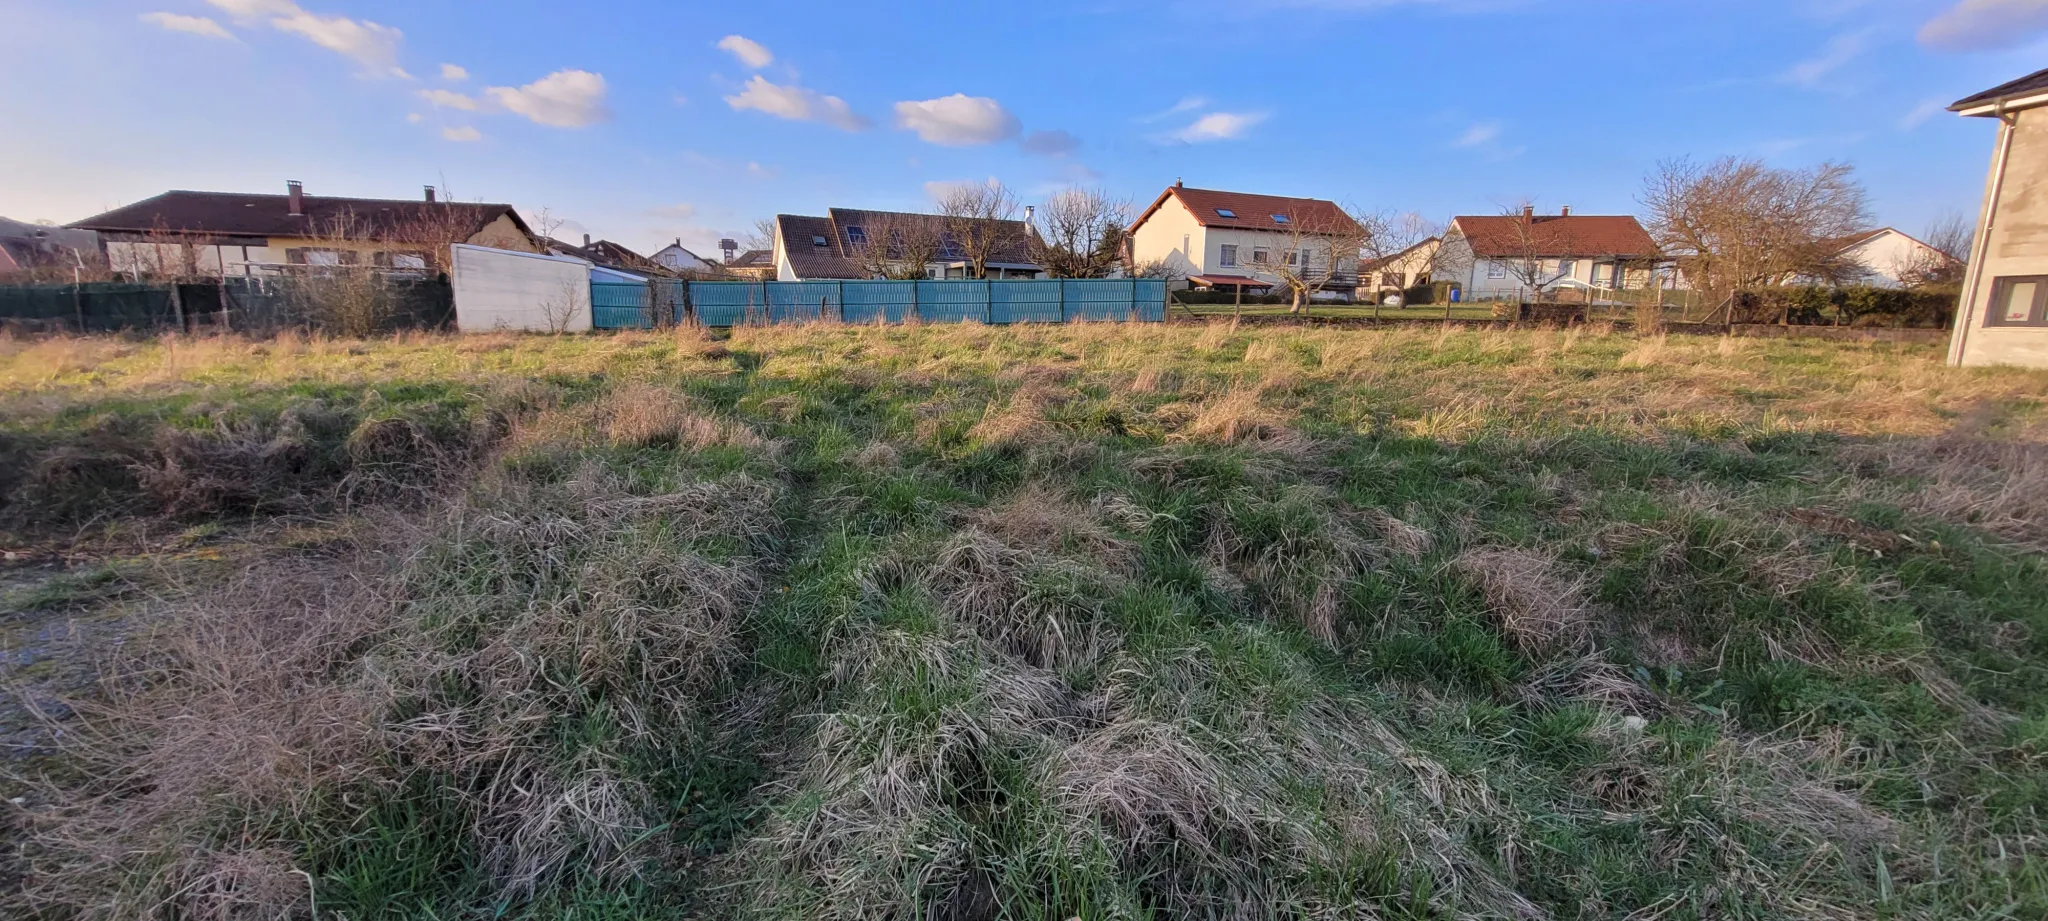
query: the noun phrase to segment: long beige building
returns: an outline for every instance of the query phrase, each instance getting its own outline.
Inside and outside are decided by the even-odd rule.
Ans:
[[[1959,101],[1949,108],[1963,116],[1997,118],[1999,127],[1982,209],[1949,354],[1950,364],[2048,367],[2048,70],[2044,70]]]

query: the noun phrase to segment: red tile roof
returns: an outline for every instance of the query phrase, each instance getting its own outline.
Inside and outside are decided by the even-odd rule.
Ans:
[[[1332,227],[1334,232],[1359,233],[1358,224],[1336,204],[1327,200],[1188,188],[1176,185],[1167,188],[1130,227],[1133,232],[1171,197],[1177,197],[1204,227],[1211,227],[1288,232],[1298,226],[1312,230]],[[1288,217],[1288,222],[1275,221],[1274,214]],[[1222,215],[1220,211],[1230,211],[1235,217]]]
[[[1562,216],[1483,215],[1454,217],[1452,226],[1467,238],[1475,253],[1480,256],[1557,257],[1650,256],[1657,251],[1656,243],[1633,216],[1572,215]]]

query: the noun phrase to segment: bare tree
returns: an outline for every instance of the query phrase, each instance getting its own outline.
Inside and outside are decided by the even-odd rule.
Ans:
[[[942,243],[948,254],[967,263],[968,278],[986,278],[988,266],[998,254],[1029,246],[1029,234],[1016,220],[1018,204],[1014,195],[1000,183],[992,180],[988,183],[955,185],[941,194],[937,202],[943,236]]]
[[[1333,205],[1321,208],[1299,209],[1285,213],[1284,229],[1264,237],[1272,242],[1254,248],[1248,263],[1257,274],[1276,280],[1275,287],[1284,288],[1290,296],[1290,314],[1301,314],[1318,292],[1347,286],[1355,288],[1360,255],[1375,237],[1375,229],[1387,230],[1387,219],[1379,215],[1352,215]]]
[[[1054,278],[1102,278],[1124,265],[1124,229],[1131,217],[1131,205],[1126,201],[1114,199],[1100,191],[1074,186],[1054,193],[1038,206],[1033,216],[1034,234],[1030,242],[1031,258]]]
[[[530,226],[536,235],[543,241],[553,239],[555,235],[567,221],[555,215],[549,207],[543,206],[534,213]]]
[[[1697,288],[1721,294],[1808,277],[1832,280],[1853,277],[1865,270],[1825,243],[1865,228],[1870,219],[1866,194],[1848,164],[1828,163],[1802,170],[1771,168],[1759,160],[1730,157],[1703,164],[1684,159],[1665,161],[1646,180],[1642,202],[1650,210],[1652,236]]]
[[[859,240],[849,240],[849,254],[865,276],[872,278],[907,280],[926,278],[928,265],[941,259],[943,223],[937,216],[878,213],[864,219]]]
[[[1972,253],[1975,235],[1974,225],[1959,212],[1950,211],[1939,215],[1927,225],[1920,238],[1933,252],[1918,250],[1899,267],[1898,276],[1901,283],[1914,288],[1941,288],[1959,286]]]
[[[1542,300],[1553,286],[1570,275],[1575,268],[1573,256],[1586,249],[1568,222],[1549,220],[1536,214],[1533,203],[1525,202],[1504,210],[1505,223],[1488,226],[1501,232],[1489,234],[1489,261],[1498,267],[1533,299]]]
[[[772,249],[776,233],[776,222],[774,218],[760,218],[753,223],[750,230],[741,240],[743,250],[761,250]]]
[[[1359,257],[1359,285],[1365,287],[1365,266],[1394,271],[1400,278],[1395,286],[1403,289],[1435,273],[1442,249],[1440,245],[1418,255],[1411,252],[1425,242],[1440,239],[1443,229],[1415,212],[1364,212],[1352,215],[1364,231],[1360,238]],[[1377,292],[1368,292],[1368,296],[1375,296]]]

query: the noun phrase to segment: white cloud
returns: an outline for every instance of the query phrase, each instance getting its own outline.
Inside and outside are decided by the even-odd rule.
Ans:
[[[1796,85],[1810,88],[1818,86],[1829,76],[1855,60],[1867,49],[1870,36],[1867,31],[1839,35],[1829,40],[1815,56],[1797,63],[1780,76],[1782,81]]]
[[[475,98],[459,92],[438,88],[436,89],[422,89],[416,94],[424,101],[437,108],[448,108],[466,111],[476,111],[480,105]]]
[[[1499,122],[1483,122],[1472,125],[1454,142],[1453,146],[1464,148],[1472,148],[1488,146],[1500,138],[1503,129]]]
[[[440,75],[443,80],[451,82],[461,82],[468,80],[469,74],[465,68],[455,64],[445,63],[440,66]]]
[[[835,96],[823,95],[802,87],[777,85],[756,74],[749,80],[742,92],[723,98],[733,110],[755,110],[783,119],[824,123],[849,131],[860,131],[870,126],[867,119],[853,112],[843,99]]]
[[[1268,118],[1267,113],[1239,113],[1219,112],[1205,115],[1169,136],[1173,139],[1187,143],[1198,143],[1238,138],[1251,128]]]
[[[1962,0],[1957,5],[1928,21],[1919,31],[1918,38],[1923,45],[1941,50],[1961,52],[2012,48],[2024,45],[2048,31],[2048,0]]]
[[[686,220],[696,215],[698,209],[693,205],[686,203],[679,203],[673,205],[661,206],[649,209],[648,213],[652,216],[671,219]]]
[[[749,176],[762,179],[773,178],[779,174],[779,170],[773,167],[766,166],[756,161],[749,161],[745,167]]]
[[[311,13],[290,0],[209,0],[210,4],[245,22],[266,19],[271,28],[302,37],[315,44],[354,60],[369,74],[411,78],[398,64],[398,52],[403,36],[400,30],[369,21]]]
[[[1022,130],[1018,119],[994,99],[956,93],[950,96],[921,101],[903,101],[895,104],[896,122],[899,128],[914,131],[923,141],[944,146],[973,146],[989,144],[1015,137]]]
[[[740,35],[734,34],[723,37],[715,46],[729,53],[750,69],[759,69],[765,67],[773,62],[774,56],[767,48],[759,43]]]
[[[992,176],[979,182],[972,180],[940,180],[928,181],[923,184],[923,190],[929,199],[935,202],[942,202],[950,195],[962,189],[971,188],[983,185],[994,187],[1000,184],[996,178]]]
[[[475,127],[446,127],[441,133],[444,140],[455,142],[474,142],[482,140],[483,136]]]
[[[563,69],[519,88],[489,87],[484,94],[499,107],[523,116],[539,124],[554,127],[583,127],[606,120],[611,116],[605,105],[606,83],[601,75],[577,69]]]
[[[416,112],[410,113],[405,117],[409,124],[421,124],[425,119],[425,115]]]
[[[1931,118],[1945,110],[1945,103],[1938,99],[1929,99],[1919,104],[1902,117],[1897,124],[1900,131],[1913,131]]]
[[[1187,96],[1165,110],[1141,117],[1138,121],[1147,123],[1160,121],[1165,119],[1195,111],[1205,107],[1209,104],[1209,100],[1201,96]]]
[[[1039,130],[1026,135],[1019,144],[1026,152],[1045,156],[1060,157],[1069,155],[1078,150],[1081,145],[1080,139],[1074,135],[1063,130]]]
[[[208,17],[183,15],[169,12],[153,12],[141,15],[140,19],[170,31],[179,32],[215,39],[234,41],[234,35],[216,21]]]

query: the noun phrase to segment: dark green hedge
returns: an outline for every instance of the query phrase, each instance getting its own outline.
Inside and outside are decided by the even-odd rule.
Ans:
[[[1950,287],[1899,289],[1858,286],[1849,287],[1791,286],[1742,293],[1736,299],[1731,320],[1736,323],[1912,328],[1950,328],[1955,314],[1960,292]]]

